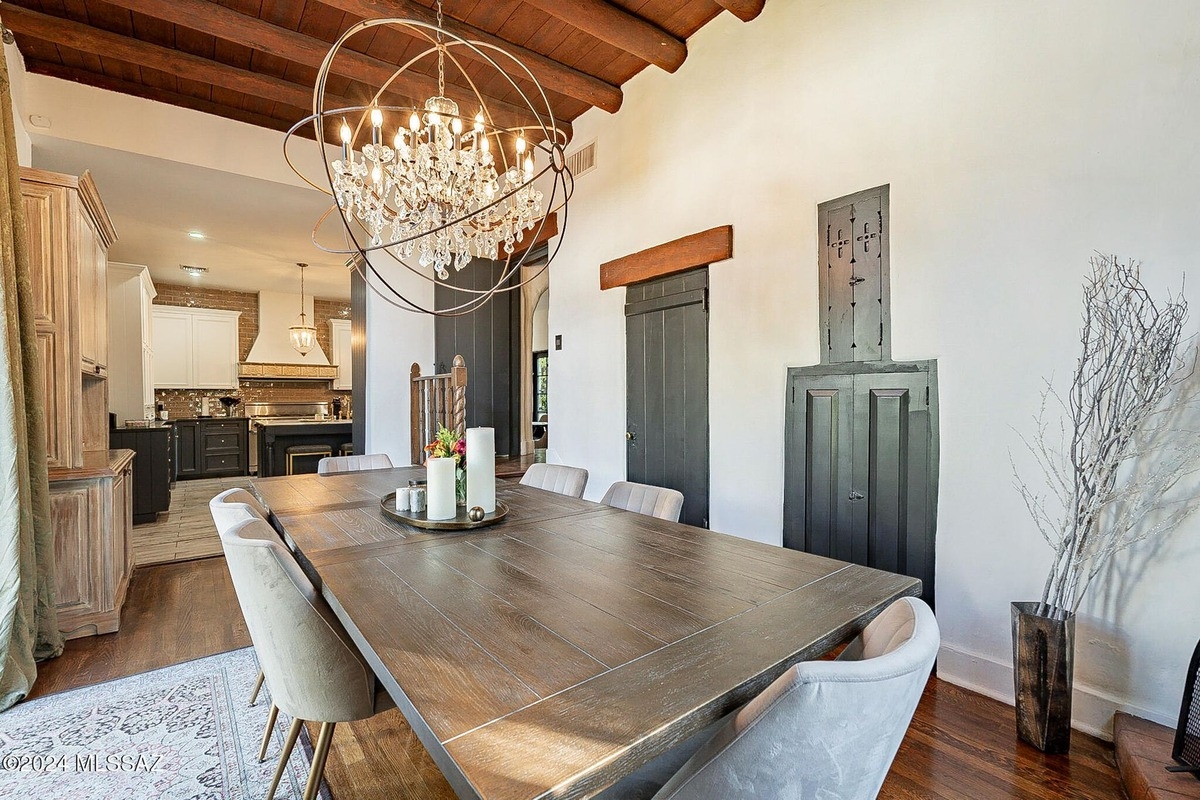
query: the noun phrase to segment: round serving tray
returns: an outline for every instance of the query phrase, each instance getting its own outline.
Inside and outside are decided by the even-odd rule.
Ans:
[[[384,496],[379,503],[384,514],[402,523],[429,530],[468,530],[490,526],[502,520],[508,514],[508,506],[497,500],[495,512],[486,514],[481,521],[472,521],[467,517],[468,509],[461,506],[457,507],[457,516],[451,519],[433,520],[428,519],[425,511],[417,512],[397,511],[395,507],[395,491]]]

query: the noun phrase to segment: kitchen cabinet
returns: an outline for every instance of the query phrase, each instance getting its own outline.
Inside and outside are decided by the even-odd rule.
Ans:
[[[248,446],[248,420],[243,417],[233,418],[221,418],[178,420],[173,425],[175,433],[175,476],[179,479],[239,476],[248,474],[249,453]]]
[[[108,248],[116,241],[116,234],[89,173],[78,177],[21,167],[20,187],[28,237],[36,335],[41,357],[46,408],[48,464],[50,468],[77,468],[82,466],[84,450],[107,449],[107,355],[108,351],[106,273]]]
[[[109,340],[108,372],[109,376],[109,410],[115,414],[119,426],[126,420],[142,419],[154,409],[152,303],[156,292],[147,267],[129,264],[110,263],[108,276]]]
[[[156,306],[152,309],[154,381],[154,388],[178,388],[237,389],[238,333],[239,312],[164,306]]]
[[[133,564],[130,528],[133,514],[132,475],[134,454],[130,449],[88,451],[80,468],[50,471],[50,502],[52,523],[55,534],[55,572],[57,588],[57,611],[59,628],[67,639],[113,632],[119,629],[120,614]]]
[[[158,514],[168,510],[170,501],[172,442],[170,426],[155,426],[147,428],[120,428],[110,431],[110,446],[115,449],[122,448],[134,451],[136,455],[133,465],[133,509],[132,524],[140,524],[155,521]]]
[[[333,363],[337,366],[337,376],[332,383],[332,389],[337,390],[353,390],[352,376],[351,321],[347,319],[331,319],[329,323],[331,334],[331,355]]]

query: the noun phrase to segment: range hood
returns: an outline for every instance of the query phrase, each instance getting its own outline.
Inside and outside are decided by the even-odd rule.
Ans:
[[[305,357],[291,347],[288,328],[299,321],[300,294],[266,291],[260,291],[258,297],[259,308],[258,335],[245,361],[238,364],[239,379],[248,380],[334,380],[337,376],[337,365],[332,365],[318,343]],[[311,325],[315,320],[312,297],[304,297],[305,312]]]

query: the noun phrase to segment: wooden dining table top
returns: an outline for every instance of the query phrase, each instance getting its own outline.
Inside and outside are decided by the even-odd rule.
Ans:
[[[502,523],[468,532],[433,532],[402,524],[382,513],[379,499],[424,470],[400,468],[367,472],[252,480],[252,486],[284,536],[458,795],[479,800],[588,797],[748,701],[793,663],[818,657],[855,635],[882,609],[899,597],[920,595],[919,580],[637,514],[501,480],[496,495],[511,509]]]

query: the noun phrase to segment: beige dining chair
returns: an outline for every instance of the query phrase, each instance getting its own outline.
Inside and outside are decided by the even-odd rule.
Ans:
[[[231,488],[220,493],[211,499],[209,505],[212,517],[219,533],[232,527],[242,521],[255,517],[266,520],[269,513],[253,494],[243,488]],[[249,699],[249,706],[255,705],[264,680],[264,675],[260,669]],[[273,709],[268,730],[274,722],[275,711]]]
[[[318,475],[325,475],[379,469],[389,469],[393,467],[393,463],[388,455],[382,453],[374,454],[328,457],[322,458],[318,463]]]
[[[221,533],[227,563],[255,649],[276,706],[293,717],[267,797],[272,799],[305,721],[321,722],[303,800],[313,800],[317,796],[336,723],[365,719],[393,705],[333,612],[267,523],[252,517]]]
[[[530,465],[519,483],[576,498],[582,497],[588,480],[588,473],[586,469],[557,464],[535,463]]]
[[[886,609],[833,661],[802,662],[790,668],[755,698],[727,718],[712,736],[696,736],[597,795],[597,800],[723,800],[730,798],[837,798],[841,800],[871,800],[875,799],[910,723],[930,673],[940,642],[939,628],[931,609],[918,598],[901,598]]]
[[[600,501],[604,504],[670,521],[678,521],[684,500],[683,494],[672,489],[625,481],[618,481],[611,486]]]

